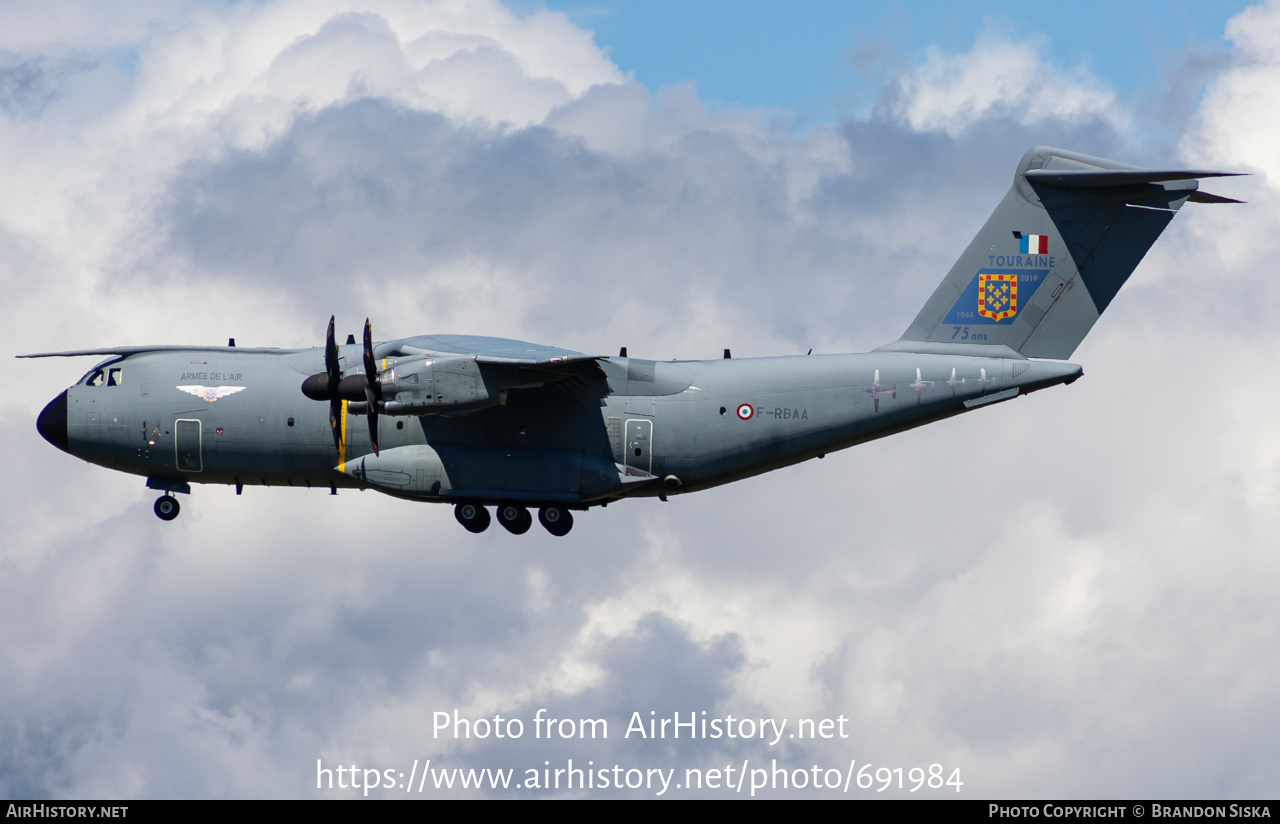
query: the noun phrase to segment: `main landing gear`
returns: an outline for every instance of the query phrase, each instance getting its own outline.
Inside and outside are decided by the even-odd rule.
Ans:
[[[532,517],[526,507],[516,504],[503,504],[497,508],[497,516],[500,524],[510,532],[517,535],[527,532],[532,524]]]
[[[167,494],[155,500],[154,507],[154,513],[162,520],[167,521],[171,521],[179,515],[180,509],[180,505],[176,497]]]
[[[455,517],[464,528],[473,533],[480,533],[486,530],[490,524],[490,517],[488,511],[481,505],[470,503],[460,503],[455,508]]]
[[[561,537],[565,535],[572,529],[573,519],[570,511],[558,506],[548,506],[540,509],[539,514],[539,519],[544,528],[554,536]]]
[[[496,512],[498,522],[511,533],[519,535],[528,531],[532,524],[532,517],[527,508],[520,504],[509,503],[498,506]],[[569,511],[562,506],[550,505],[539,509],[539,521],[550,534],[560,537],[566,535],[573,527],[573,518]],[[472,503],[461,503],[455,506],[455,517],[469,532],[478,533],[485,531],[491,523],[490,515],[483,505]]]

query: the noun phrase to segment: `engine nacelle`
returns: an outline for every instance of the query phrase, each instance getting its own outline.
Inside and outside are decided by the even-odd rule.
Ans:
[[[382,409],[390,415],[416,415],[478,409],[498,404],[498,394],[490,392],[475,357],[450,357],[421,359],[398,359],[390,363],[379,375],[382,393]]]

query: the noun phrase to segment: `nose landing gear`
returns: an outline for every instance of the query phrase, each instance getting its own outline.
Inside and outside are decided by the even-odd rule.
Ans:
[[[167,521],[171,521],[179,515],[180,509],[180,505],[176,497],[167,494],[155,500],[154,507],[154,513],[162,520]]]

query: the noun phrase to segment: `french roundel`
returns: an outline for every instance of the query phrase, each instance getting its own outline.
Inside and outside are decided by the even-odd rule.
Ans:
[[[755,411],[752,405],[744,403],[737,406],[737,416],[742,420],[749,420],[754,416]]]

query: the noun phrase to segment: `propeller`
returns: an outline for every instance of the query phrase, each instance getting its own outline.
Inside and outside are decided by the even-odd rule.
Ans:
[[[343,428],[341,424],[341,398],[337,395],[337,390],[340,380],[339,359],[335,336],[335,316],[331,315],[326,334],[325,358],[326,374],[326,389],[330,399],[329,420],[334,439],[335,446],[340,452],[343,436]]]
[[[382,397],[381,385],[377,379],[378,372],[373,354],[371,324],[367,317],[363,337],[363,355],[366,381],[364,388],[364,394],[367,404],[367,412],[371,444],[376,456],[380,454],[378,442],[378,418],[377,403]]]
[[[341,449],[342,433],[340,422],[342,396],[340,389],[341,378],[338,351],[335,336],[335,317],[331,316],[326,332],[325,361],[326,371],[311,376],[304,380],[301,388],[304,395],[313,400],[330,400],[330,413],[329,420],[334,439],[335,448]]]
[[[341,376],[338,351],[335,335],[335,317],[331,315],[326,334],[325,357],[326,372],[312,375],[305,379],[301,388],[304,395],[313,400],[330,400],[330,423],[336,447],[340,449],[342,441],[341,404],[343,400],[366,400],[371,442],[376,455],[380,454],[377,437],[378,429],[377,403],[381,400],[382,394],[373,353],[371,323],[366,319],[363,343],[364,375]]]

